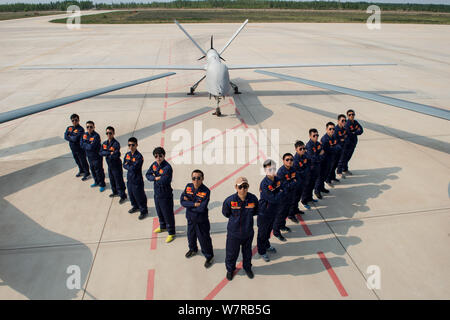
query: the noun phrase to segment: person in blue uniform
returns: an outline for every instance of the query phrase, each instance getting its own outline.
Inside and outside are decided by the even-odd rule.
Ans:
[[[86,124],[87,131],[83,135],[80,141],[80,146],[86,153],[90,167],[94,179],[94,183],[90,186],[93,187],[100,186],[100,192],[104,191],[106,186],[105,181],[105,176],[103,166],[103,159],[99,152],[100,152],[101,140],[100,136],[95,130],[95,125],[93,121],[87,121]]]
[[[106,129],[107,140],[102,143],[100,154],[101,156],[105,157],[106,161],[108,165],[108,172],[112,193],[108,196],[112,197],[119,196],[120,198],[119,203],[122,204],[126,201],[127,197],[125,190],[125,185],[123,177],[123,172],[120,149],[120,144],[114,137],[115,133],[115,129],[109,125]]]
[[[309,130],[309,135],[310,139],[306,145],[306,149],[307,155],[311,160],[310,167],[310,173],[309,180],[304,192],[305,194],[303,197],[302,202],[307,203],[313,200],[312,196],[313,190],[318,199],[322,199],[320,187],[320,182],[319,178],[320,173],[321,165],[324,155],[324,151],[321,144],[318,140],[319,135],[317,129],[313,128]]]
[[[346,142],[347,138],[347,132],[345,128],[346,120],[346,116],[343,114],[339,114],[337,118],[337,124],[335,127],[335,138],[337,139],[339,147],[337,150],[336,158],[331,175],[328,179],[332,182],[341,182],[336,176],[338,174],[342,176],[342,166],[344,158],[344,146]]]
[[[276,216],[285,198],[285,193],[282,188],[281,181],[276,175],[276,165],[274,161],[268,158],[263,165],[266,175],[260,183],[260,191],[259,208],[257,220],[258,229],[257,242],[258,254],[267,262],[271,261],[266,251],[275,253],[276,249],[272,247],[269,240]]]
[[[322,161],[321,168],[320,185],[322,192],[328,193],[329,191],[325,189],[324,183],[326,182],[329,186],[333,187],[331,180],[334,173],[333,170],[334,164],[336,160],[337,155],[339,152],[340,147],[338,143],[338,140],[335,134],[335,126],[333,122],[328,122],[326,125],[326,132],[321,139],[321,143],[325,152],[324,156],[324,160]]]
[[[180,197],[180,204],[186,208],[187,229],[188,245],[189,249],[185,256],[187,259],[197,254],[198,250],[197,243],[198,238],[202,252],[206,259],[204,266],[208,268],[212,265],[214,256],[212,242],[210,235],[210,223],[208,215],[208,205],[210,198],[210,190],[203,184],[204,174],[201,170],[195,170],[191,173],[192,183],[188,183]]]
[[[130,151],[125,154],[123,161],[123,168],[127,170],[127,186],[129,198],[131,203],[132,207],[128,212],[131,214],[140,211],[139,220],[145,219],[148,215],[147,198],[145,193],[144,186],[144,182],[142,172],[142,168],[144,159],[141,153],[137,150],[138,142],[135,137],[130,137],[128,140],[128,146]]]
[[[346,146],[344,149],[346,154],[345,159],[343,166],[342,171],[344,175],[352,175],[348,168],[348,164],[353,154],[355,149],[358,142],[358,136],[363,133],[363,128],[355,118],[355,112],[350,109],[347,113],[348,120],[345,127],[347,131],[348,137],[348,141]]]
[[[166,239],[166,243],[172,242],[175,238],[175,224],[173,194],[173,190],[171,186],[173,171],[171,166],[165,159],[165,151],[162,147],[158,147],[153,150],[153,153],[155,160],[147,171],[146,176],[149,181],[154,182],[154,200],[159,220],[160,226],[153,231],[157,233],[168,231],[168,235]]]
[[[65,140],[69,141],[69,145],[72,152],[73,157],[78,167],[79,171],[76,175],[76,177],[83,176],[82,180],[84,181],[87,180],[90,175],[89,165],[87,161],[85,151],[81,147],[80,142],[81,138],[85,132],[83,127],[79,123],[79,116],[76,114],[72,114],[70,118],[73,126],[68,126],[65,132],[64,137]]]
[[[283,242],[287,241],[285,237],[280,233],[283,231],[291,232],[290,228],[286,226],[286,220],[289,215],[293,213],[291,209],[296,190],[297,183],[296,176],[296,171],[292,164],[294,159],[292,153],[285,153],[283,156],[283,165],[279,168],[277,172],[277,176],[281,181],[282,190],[285,192],[285,199],[281,203],[273,225],[273,235]]]
[[[293,205],[291,209],[295,214],[305,214],[298,207],[300,200],[305,208],[310,209],[310,207],[307,202],[307,196],[305,190],[308,185],[310,177],[310,166],[311,162],[306,153],[306,147],[303,141],[297,140],[294,145],[296,152],[294,156],[294,161],[293,165],[296,172],[296,178],[297,182],[296,186],[296,190],[293,201]]]
[[[226,256],[225,261],[227,273],[226,277],[230,282],[233,278],[236,267],[236,263],[240,249],[242,249],[243,269],[251,280],[254,276],[251,268],[252,250],[252,243],[254,235],[253,227],[254,223],[253,216],[258,215],[258,200],[256,196],[248,191],[249,187],[248,180],[244,177],[238,177],[235,183],[236,193],[226,198],[222,207],[222,213],[228,220],[227,228],[226,251]]]

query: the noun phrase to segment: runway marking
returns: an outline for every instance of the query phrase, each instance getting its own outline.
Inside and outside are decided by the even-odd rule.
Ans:
[[[322,251],[317,252],[317,253],[333,281],[338,290],[342,297],[344,297],[348,296],[348,294],[340,281],[338,277],[332,268],[331,264],[329,262]]]
[[[149,270],[148,271],[147,287],[146,296],[146,300],[153,300],[154,298],[154,293],[155,269],[151,269]]]
[[[193,96],[189,97],[182,99],[170,104],[168,104],[168,107],[178,104],[182,102],[183,102],[196,98],[203,97],[201,96]]]
[[[229,280],[225,277],[204,299],[205,300],[212,300],[229,282]],[[237,266],[233,274],[235,276],[240,270],[243,266],[243,262],[241,261]],[[257,250],[257,247],[255,246],[252,251],[252,257],[256,254]]]
[[[297,219],[300,221],[301,226],[302,226],[304,231],[308,236],[312,236],[312,234],[306,223],[300,214],[296,214]]]
[[[200,143],[196,145],[191,147],[191,148],[180,151],[180,152],[172,157],[168,158],[167,161],[171,161],[171,160],[180,156],[187,152],[189,152],[200,146],[212,141],[218,137],[223,135],[226,134],[227,130],[231,130],[232,131],[243,125],[241,122],[240,124],[239,124],[235,126],[230,129],[227,129],[220,133],[206,140],[205,140]]]
[[[253,162],[257,161],[261,156],[260,155],[248,162],[242,166],[225,177],[219,181],[215,183],[211,188],[210,186],[210,190],[213,190],[224,182],[231,178],[233,176],[247,167]],[[185,208],[181,206],[176,210],[175,210],[174,214],[176,214],[180,212]]]
[[[160,226],[158,217],[154,217],[153,220],[152,236],[151,241],[151,245],[150,250],[156,250],[157,248],[157,234],[153,232],[154,230]]]
[[[165,96],[163,116],[162,131],[161,129],[162,135],[160,145],[163,149],[164,148],[165,142],[165,138],[166,122],[167,118],[168,96],[168,89],[169,77],[166,77],[165,94]],[[168,61],[169,59],[169,65],[171,64],[172,46],[170,46],[169,49],[169,56]]]

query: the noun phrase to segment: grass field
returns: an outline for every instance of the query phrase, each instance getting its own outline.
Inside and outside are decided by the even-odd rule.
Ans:
[[[174,18],[183,23],[234,23],[241,22],[248,18],[250,22],[306,22],[329,23],[365,23],[370,15],[364,11],[336,10],[307,10],[251,9],[148,9],[146,10],[138,10],[122,11],[86,16],[81,19],[81,24],[134,24],[157,23],[173,23]],[[381,12],[381,21],[384,23],[403,23],[426,24],[450,24],[450,13],[410,12]],[[51,22],[62,23],[66,23],[65,19],[51,20]]]
[[[0,20],[6,20],[22,18],[35,17],[40,16],[53,15],[65,13],[66,12],[50,11],[34,11],[32,12],[0,12]]]

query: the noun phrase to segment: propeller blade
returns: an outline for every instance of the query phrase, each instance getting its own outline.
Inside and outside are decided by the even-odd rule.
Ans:
[[[211,49],[213,49],[213,35],[211,35]]]

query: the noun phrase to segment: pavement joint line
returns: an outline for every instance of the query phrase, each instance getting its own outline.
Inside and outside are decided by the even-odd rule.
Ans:
[[[340,218],[330,219],[324,218],[326,222],[333,222],[331,223],[338,222],[355,221],[373,219],[379,218],[394,217],[403,215],[420,214],[420,213],[425,214],[433,214],[440,211],[450,210],[450,207],[446,207],[442,208],[428,209],[423,209],[415,211],[410,211],[393,213],[389,214],[390,213],[380,215],[370,216],[358,218]]]
[[[435,159],[432,155],[429,154],[428,150],[429,149],[425,147],[424,149],[419,147],[418,145],[411,141],[405,138],[401,138],[399,137],[396,139],[398,139],[406,144],[411,146],[426,156],[437,162],[447,168],[450,168],[450,165],[449,167],[448,163],[443,163],[439,160]],[[398,137],[391,131],[390,132],[390,128],[384,126],[385,130],[389,133],[394,137]],[[442,152],[449,154],[447,152],[443,151]]]
[[[345,252],[346,256],[347,255],[361,275],[364,280],[364,283],[367,283],[367,280],[364,274],[353,258],[349,253],[332,228],[326,220],[320,211],[316,206],[314,203],[315,210],[317,211],[328,228],[330,230],[337,241],[341,246]],[[380,298],[376,292],[375,293],[375,289],[371,289],[371,290],[378,300],[380,300]],[[334,281],[333,277],[330,273],[330,275]],[[323,259],[322,262],[324,262]]]
[[[99,249],[101,242],[106,226],[111,210],[113,202],[113,199],[111,199],[110,204],[108,211],[102,230],[97,246],[91,265],[85,284],[84,283],[83,294],[81,300],[84,300],[85,295],[87,290],[91,274],[94,267],[95,262]]]

